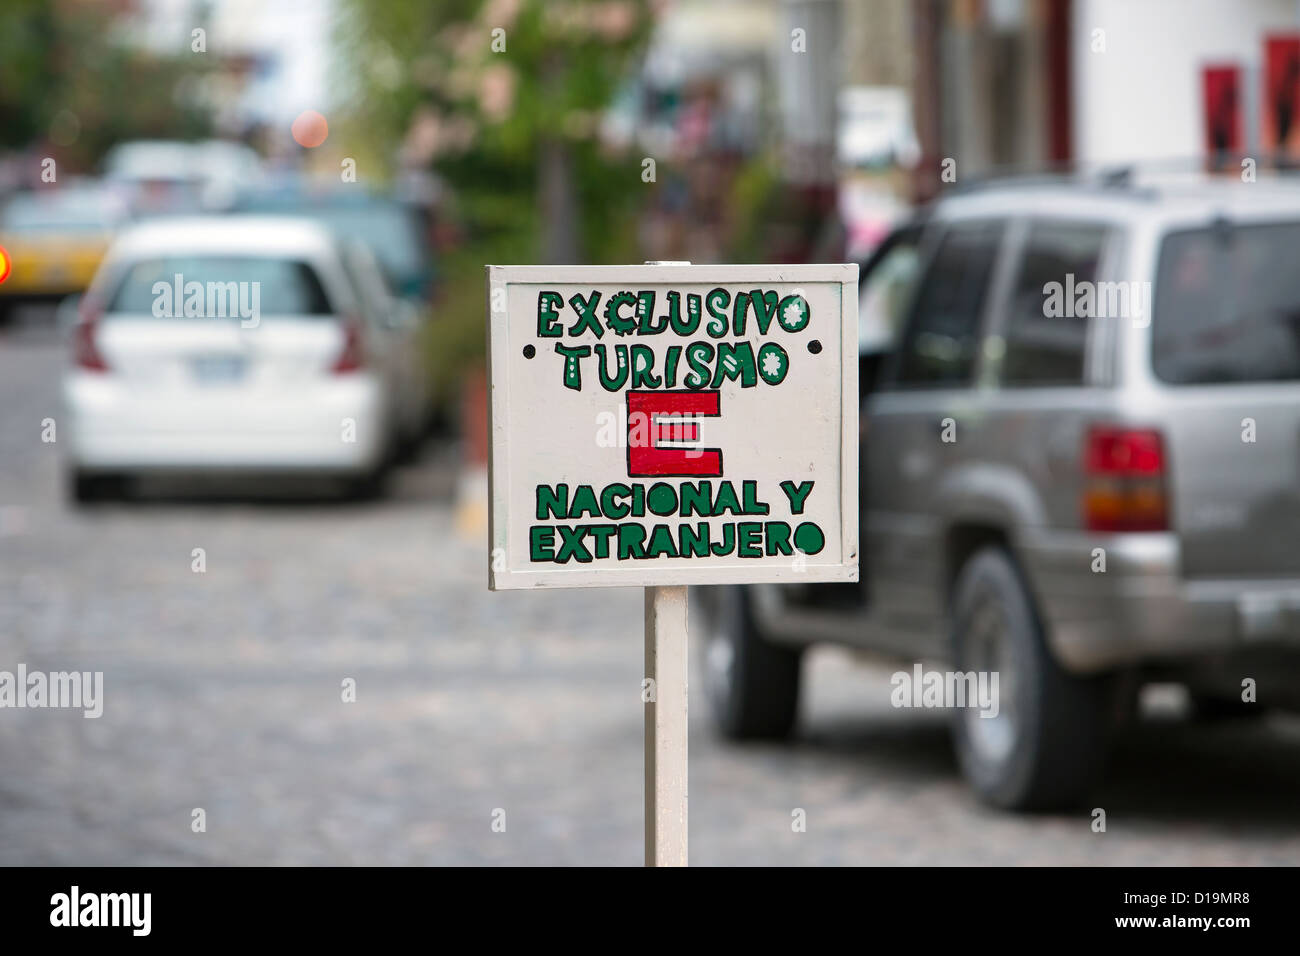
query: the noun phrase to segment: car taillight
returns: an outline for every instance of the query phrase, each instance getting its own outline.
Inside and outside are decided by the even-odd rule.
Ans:
[[[344,337],[343,349],[331,369],[332,373],[343,373],[359,370],[364,364],[363,336],[360,321],[352,316],[343,321],[342,326]]]
[[[77,367],[85,370],[103,372],[109,369],[98,347],[96,341],[100,311],[95,303],[88,299],[83,299],[77,324],[74,328],[72,345],[74,362]]]
[[[1108,426],[1093,426],[1087,431],[1084,454],[1085,480],[1083,494],[1083,523],[1088,530],[1105,532],[1164,531],[1169,529],[1166,480],[1166,463],[1161,433],[1151,429],[1136,429]]]

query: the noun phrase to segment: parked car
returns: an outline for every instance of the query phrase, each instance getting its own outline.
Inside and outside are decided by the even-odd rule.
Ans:
[[[262,182],[264,174],[262,162],[257,153],[245,144],[223,140],[207,140],[196,142],[165,140],[135,140],[116,144],[104,157],[104,177],[127,198],[136,219],[158,216],[185,215],[228,210],[238,195]]]
[[[403,327],[406,341],[399,351],[399,373],[411,415],[402,421],[402,452],[412,454],[435,414],[432,370],[427,347],[428,324],[433,314],[434,261],[414,208],[358,184],[324,184],[297,176],[274,179],[259,187],[244,191],[234,202],[233,210],[240,213],[302,216],[321,222],[340,236],[364,245],[380,266],[388,286],[403,303],[410,320]]]
[[[413,300],[398,297],[391,288],[387,276],[369,245],[360,239],[348,238],[340,241],[344,251],[343,266],[352,279],[365,306],[376,318],[386,337],[385,353],[389,358],[389,376],[394,397],[395,433],[395,453],[404,460],[413,456],[427,429],[430,398],[430,382],[425,361],[422,337],[424,313]]]
[[[126,478],[149,473],[313,473],[343,478],[355,494],[374,494],[400,434],[400,329],[411,321],[406,311],[384,293],[383,279],[372,259],[316,223],[304,220],[239,216],[154,221],[129,228],[112,247],[83,300],[72,335],[72,361],[64,378],[70,491],[78,502],[119,494]]]
[[[106,181],[124,197],[130,208],[133,218],[142,219],[163,216],[195,215],[203,211],[204,173],[197,150],[192,143],[165,140],[140,140],[120,143],[109,150],[104,159],[104,176]]]
[[[395,293],[401,297],[425,304],[432,298],[434,278],[433,255],[422,232],[415,210],[405,204],[360,184],[325,184],[296,175],[282,176],[243,191],[233,200],[232,211],[247,214],[285,215],[313,218],[326,224],[340,235],[353,237],[367,244],[382,266]]]
[[[979,797],[1000,808],[1031,809],[1074,804],[1098,778],[1114,735],[1143,681],[1183,681],[1201,709],[1256,715],[1264,705],[1300,705],[1300,274],[1291,261],[1300,233],[1300,190],[1263,183],[1142,187],[1112,184],[1004,184],[952,195],[889,236],[861,272],[861,584],[694,589],[693,626],[705,636],[705,681],[720,730],[732,737],[784,735],[796,720],[802,650],[819,641],[837,642],[907,660],[937,660],[958,671],[1000,674],[1000,706],[995,717],[955,707],[952,726],[960,766]]]
[[[114,234],[125,221],[126,208],[110,191],[89,182],[15,194],[0,210],[0,243],[9,261],[10,274],[0,285],[0,319],[19,303],[54,300],[86,289]]]

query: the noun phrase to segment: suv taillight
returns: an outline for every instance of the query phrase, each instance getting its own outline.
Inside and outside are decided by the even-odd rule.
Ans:
[[[72,342],[73,360],[75,365],[84,370],[103,372],[108,371],[108,367],[96,343],[96,336],[100,314],[98,306],[87,297],[82,303],[78,320],[73,330]]]
[[[342,323],[344,338],[343,349],[331,369],[332,373],[344,373],[359,370],[364,364],[363,336],[360,321],[354,317],[346,317]]]
[[[1162,437],[1159,431],[1108,426],[1092,426],[1087,431],[1084,453],[1083,521],[1088,530],[1105,532],[1166,531],[1169,527],[1166,480],[1166,463]]]

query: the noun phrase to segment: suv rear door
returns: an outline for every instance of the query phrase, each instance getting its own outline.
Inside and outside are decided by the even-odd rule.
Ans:
[[[1232,224],[1221,222],[1166,232],[1158,252],[1150,344],[1151,370],[1164,388],[1166,434],[1171,459],[1172,519],[1181,539],[1183,572],[1188,578],[1300,578],[1300,271],[1294,265],[1294,251],[1300,243],[1299,222],[1249,222]]]
[[[979,420],[971,415],[978,356],[1007,229],[1004,219],[977,219],[940,224],[903,328],[900,343],[883,372],[882,390],[869,400],[863,439],[867,557],[871,571],[871,602],[886,627],[904,629],[915,635],[919,652],[923,641],[936,639],[942,611],[942,524],[936,504],[936,480],[966,448],[978,441]]]

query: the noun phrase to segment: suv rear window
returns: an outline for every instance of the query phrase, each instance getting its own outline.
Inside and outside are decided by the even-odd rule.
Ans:
[[[333,311],[315,269],[303,261],[257,257],[192,256],[169,256],[135,261],[126,270],[108,304],[107,312],[165,317],[209,317],[239,315],[229,304],[250,303],[256,291],[259,313],[266,315],[330,315]],[[202,304],[196,316],[194,309],[200,301],[192,296],[197,291],[194,282],[202,288]]]
[[[1157,378],[1172,384],[1284,381],[1300,379],[1300,271],[1294,265],[1294,251],[1300,241],[1300,223],[1210,227],[1169,233],[1162,243],[1157,270],[1152,327],[1152,364]]]

